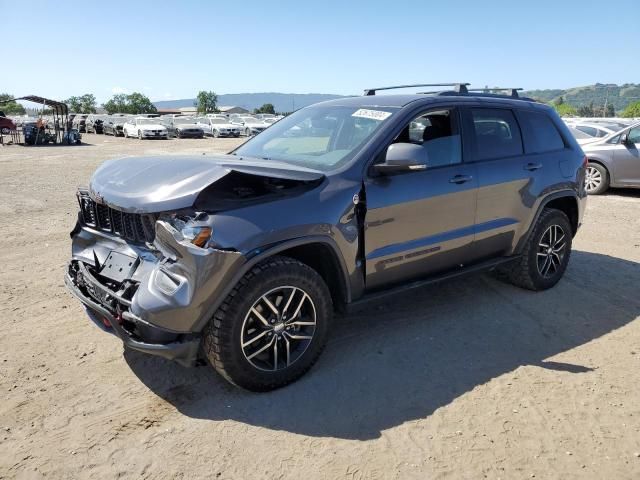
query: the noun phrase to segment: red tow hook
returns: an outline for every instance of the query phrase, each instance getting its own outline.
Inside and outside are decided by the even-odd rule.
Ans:
[[[101,317],[103,324],[108,328],[112,328],[112,324],[110,320],[106,317],[102,316],[104,317]],[[117,313],[114,318],[115,318],[116,322],[121,325],[123,321],[121,314]]]

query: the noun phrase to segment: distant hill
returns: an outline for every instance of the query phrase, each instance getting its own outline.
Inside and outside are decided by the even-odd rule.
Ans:
[[[640,100],[640,84],[624,84],[620,86],[613,84],[603,84],[597,83],[594,85],[576,87],[564,90],[560,89],[534,90],[522,92],[523,95],[537,99],[548,103],[557,100],[561,95],[565,102],[576,107],[587,106],[591,103],[595,106],[603,106],[607,97],[608,90],[608,104],[612,104],[617,112],[622,111],[629,104]]]
[[[223,106],[237,106],[245,108],[250,111],[267,103],[273,104],[277,112],[289,112],[316,103],[343,97],[339,95],[310,93],[306,94],[266,93],[243,93],[239,94],[222,94],[218,95],[218,105]],[[183,99],[179,100],[159,101],[153,104],[158,108],[171,108],[190,107],[194,105],[195,99]]]

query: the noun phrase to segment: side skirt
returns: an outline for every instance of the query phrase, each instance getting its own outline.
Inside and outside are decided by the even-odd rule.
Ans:
[[[346,314],[353,312],[366,307],[373,303],[384,301],[390,297],[399,294],[435,283],[475,273],[490,271],[501,265],[509,263],[517,260],[520,256],[512,256],[510,257],[503,257],[471,265],[466,267],[412,282],[393,287],[383,290],[365,294],[359,299],[346,305],[345,310]]]

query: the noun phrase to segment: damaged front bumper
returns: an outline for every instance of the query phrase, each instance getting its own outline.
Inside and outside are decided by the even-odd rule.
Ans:
[[[67,268],[65,282],[72,294],[86,306],[90,317],[101,328],[119,337],[128,348],[170,359],[187,366],[193,365],[198,357],[201,330],[208,321],[217,302],[234,274],[244,262],[244,258],[239,252],[197,247],[182,239],[180,233],[163,221],[157,221],[154,244],[146,245],[134,244],[112,234],[78,224],[72,233],[72,259]]]

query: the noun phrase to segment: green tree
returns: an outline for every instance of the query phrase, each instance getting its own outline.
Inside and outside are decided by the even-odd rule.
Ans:
[[[129,113],[129,109],[128,102],[126,94],[115,94],[110,100],[103,104],[103,108],[106,110],[108,114],[121,113]]]
[[[150,100],[150,99],[141,93],[137,92],[133,92],[133,93],[127,96],[127,100],[129,112],[128,113],[136,114],[149,113],[157,113],[157,109]]]
[[[97,105],[95,97],[93,94],[85,94],[79,97],[75,96],[70,97],[65,101],[70,111],[76,113],[96,113],[96,109]]]
[[[13,100],[14,96],[3,92],[0,96],[0,111],[2,111],[7,115],[24,115],[26,112],[24,107],[20,104]]]
[[[200,91],[197,95],[195,104],[193,105],[197,107],[198,113],[211,113],[218,112],[217,105],[217,94],[213,91]]]
[[[583,106],[578,107],[577,112],[578,116],[583,117],[593,117],[594,113],[593,102],[592,102],[587,106],[583,105]]]
[[[275,109],[272,103],[267,103],[265,104],[264,104],[259,108],[254,109],[254,113],[258,114],[260,113],[275,114]]]
[[[636,101],[636,102],[631,103],[625,108],[621,114],[622,117],[629,118],[640,117],[640,101]]]
[[[565,117],[576,116],[578,112],[576,108],[569,104],[564,102],[560,103],[556,102],[553,106],[557,112],[561,117]]]

